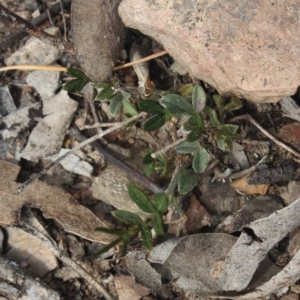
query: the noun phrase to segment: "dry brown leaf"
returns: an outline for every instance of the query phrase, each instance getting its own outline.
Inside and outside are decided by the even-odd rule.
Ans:
[[[141,285],[135,282],[135,281],[134,277],[130,276],[126,276],[118,274],[114,276],[115,285],[117,290],[119,300],[138,300],[145,296],[149,294],[149,290]]]
[[[232,182],[231,185],[234,188],[242,192],[244,192],[250,195],[258,194],[263,195],[264,195],[267,193],[269,186],[269,184],[253,185],[248,184],[247,179],[248,175],[244,177],[240,178]]]
[[[205,207],[198,201],[195,195],[192,195],[190,201],[189,206],[186,212],[185,213],[187,220],[185,226],[186,230],[193,233],[199,230],[203,227],[208,225],[211,218],[211,216],[207,211]]]
[[[78,203],[71,195],[60,189],[55,187],[51,187],[39,181],[35,181],[27,187],[18,195],[17,191],[20,184],[15,182],[20,169],[17,165],[1,160],[0,165],[1,172],[0,173],[0,224],[6,225],[11,224],[16,224],[22,207],[24,205],[41,209],[45,218],[53,218],[62,225],[67,232],[72,233],[88,240],[104,243],[109,243],[113,241],[114,237],[94,230],[97,227],[108,227],[105,223],[99,219],[89,210]]]
[[[296,122],[292,123],[287,124],[281,128],[280,129],[278,134],[278,138],[279,138],[285,143],[287,143],[297,148],[299,147],[300,137],[300,124]]]

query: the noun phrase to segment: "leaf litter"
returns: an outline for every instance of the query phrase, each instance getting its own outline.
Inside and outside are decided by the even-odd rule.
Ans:
[[[243,299],[256,299],[285,288],[300,279],[299,271],[294,268],[298,262],[299,249],[297,223],[298,204],[297,195],[297,169],[288,170],[283,161],[292,157],[268,142],[263,143],[267,149],[260,149],[250,144],[263,138],[255,129],[255,122],[250,119],[252,125],[244,123],[249,119],[246,115],[236,123],[234,116],[238,118],[242,108],[251,111],[252,107],[235,97],[227,98],[215,94],[214,90],[202,83],[196,82],[194,90],[189,77],[172,75],[179,83],[180,89],[160,96],[161,107],[155,98],[141,102],[138,107],[148,112],[150,117],[142,127],[149,132],[147,138],[128,137],[115,134],[114,141],[127,148],[134,146],[140,152],[151,146],[151,155],[156,156],[155,150],[161,149],[183,138],[185,142],[165,153],[165,159],[179,165],[189,162],[190,167],[182,171],[177,182],[179,193],[186,195],[186,199],[179,195],[186,219],[180,220],[178,210],[166,223],[175,224],[185,235],[165,242],[159,238],[156,247],[148,254],[136,251],[141,245],[136,241],[129,245],[131,253],[127,255],[128,263],[121,261],[112,263],[106,270],[113,275],[112,266],[125,269],[135,276],[114,275],[115,287],[107,283],[106,287],[121,299],[137,299],[149,293],[147,288],[140,286],[137,282],[147,286],[152,293],[168,299],[173,295],[167,293],[169,281],[173,287],[173,292],[183,289],[182,294]],[[117,227],[121,224],[104,222],[104,213],[99,219],[88,209],[78,203],[68,194],[60,189],[48,186],[41,182],[33,182],[18,196],[16,179],[20,169],[14,165],[1,161],[1,193],[1,206],[7,209],[0,211],[0,221],[13,236],[11,224],[17,224],[23,206],[39,208],[46,219],[52,219],[62,225],[65,231],[72,234],[65,238],[73,258],[84,260],[83,240],[77,248],[78,237],[84,240],[107,244],[114,238],[94,229],[98,227]],[[99,175],[107,178],[96,189],[96,179],[93,184],[94,197],[105,201],[120,210],[128,210],[147,219],[147,215],[134,206],[127,194],[126,185],[116,168],[113,174],[108,175],[109,166]],[[25,158],[36,161],[60,150],[74,113],[83,120],[90,122],[86,101],[84,111],[71,102],[71,111],[64,124],[52,129],[55,134],[46,141],[44,128],[36,138],[29,141],[27,146],[44,144],[49,147],[39,153],[31,148],[23,153]],[[121,120],[122,112],[134,115],[138,109],[136,98],[129,98],[128,93],[112,85],[98,94],[99,101],[110,100],[109,111],[116,122]],[[270,118],[281,124],[278,138],[297,149],[298,124],[278,117],[277,108],[273,107]],[[290,262],[281,267],[267,257],[269,252],[278,249],[280,241],[290,233]],[[230,184],[230,176],[246,171],[249,166],[254,166],[265,150],[273,154],[264,170],[258,170]],[[141,78],[142,98],[161,92],[150,81],[153,72],[147,72],[151,64],[144,75],[136,74]],[[285,98],[280,105],[285,113],[299,121],[293,100]],[[54,118],[47,123],[50,127],[66,113],[59,105],[56,113],[45,109],[43,119]],[[126,69],[117,75],[126,82],[138,82],[134,74]],[[284,199],[283,182],[289,181],[285,197],[290,205],[283,208],[279,198],[274,197],[279,191]],[[173,165],[169,171],[167,162],[163,166],[166,178],[158,183],[165,188],[165,182],[171,179]],[[69,86],[76,85],[78,90],[89,80],[86,76],[69,82]],[[272,122],[268,122],[264,114],[257,114],[258,122],[272,127]],[[53,108],[58,99],[52,98],[43,108]],[[168,61],[163,59],[157,61],[161,68],[159,72],[163,73],[163,67]],[[112,195],[112,191],[116,191],[116,185],[123,185],[122,192]],[[160,165],[151,161],[151,174]],[[25,243],[32,243],[28,233],[24,233]],[[210,164],[219,164],[219,168],[209,169]],[[15,135],[26,130],[27,122]],[[212,109],[205,105],[213,103],[217,107]],[[101,111],[100,118],[106,120],[107,116]],[[12,152],[11,157],[18,158],[18,152]],[[104,95],[104,91],[111,93],[112,98]],[[88,160],[95,166],[95,161],[87,156]],[[157,175],[152,174],[151,180],[157,180]],[[239,155],[235,149],[236,143],[239,147]],[[235,233],[238,237],[223,232]],[[116,251],[111,251],[111,255],[117,255]],[[37,90],[43,99],[43,92]],[[109,184],[115,180],[115,186]],[[230,116],[233,123],[228,122]],[[257,194],[267,195],[262,197]]]

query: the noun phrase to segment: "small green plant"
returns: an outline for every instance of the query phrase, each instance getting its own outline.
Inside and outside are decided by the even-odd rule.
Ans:
[[[146,156],[144,156],[143,161],[144,166],[145,164],[144,173],[147,177],[148,176],[154,171],[155,171],[163,175],[165,174],[170,164],[169,160],[164,157],[163,155],[160,155],[156,158],[154,158],[150,155],[154,152],[148,148]]]
[[[162,216],[167,211],[169,202],[169,196],[164,193],[159,193],[154,196],[153,201],[138,188],[132,185],[128,185],[128,191],[131,198],[140,209],[145,212],[150,214],[148,221],[143,221],[138,215],[124,210],[117,210],[112,212],[114,217],[128,226],[127,230],[123,231],[119,230],[104,228],[96,228],[96,230],[117,236],[116,240],[103,248],[95,255],[99,255],[106,252],[111,248],[119,244],[122,244],[120,256],[124,256],[126,253],[127,245],[134,237],[140,233],[142,242],[146,249],[150,251],[153,246],[153,242],[151,232],[151,226],[155,230],[156,234],[160,235],[164,234],[164,228]]]
[[[114,116],[119,112],[122,107],[123,107],[124,114],[129,117],[137,114],[138,113],[136,109],[130,104],[129,99],[131,95],[128,93],[119,88],[118,84],[106,83],[103,83],[99,84],[94,84],[95,88],[100,89],[100,90],[95,99],[95,101],[108,101],[110,104],[110,113]]]
[[[74,92],[79,93],[81,90],[90,80],[82,71],[72,68],[68,68],[67,71],[67,73],[71,76],[75,78],[71,80],[64,85],[63,89],[69,92]]]

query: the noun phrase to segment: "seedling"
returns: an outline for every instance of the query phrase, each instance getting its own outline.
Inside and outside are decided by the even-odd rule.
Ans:
[[[166,172],[170,164],[169,160],[164,157],[165,156],[160,155],[156,158],[154,158],[150,155],[154,152],[148,148],[146,156],[143,159],[143,164],[145,165],[144,172],[145,175],[148,176],[154,171],[158,172],[162,175],[164,175]]]
[[[163,193],[159,193],[154,196],[153,201],[138,188],[132,185],[128,185],[128,191],[131,198],[140,209],[145,212],[150,214],[148,220],[144,221],[137,215],[128,211],[120,210],[113,211],[112,213],[114,217],[129,226],[126,231],[104,228],[96,228],[96,230],[117,236],[117,239],[102,249],[95,255],[99,255],[106,252],[111,248],[119,244],[122,244],[120,255],[123,256],[126,254],[127,245],[134,237],[140,233],[142,242],[146,249],[149,251],[153,248],[153,241],[150,228],[151,229],[152,226],[158,236],[164,234],[164,228],[162,216],[167,211],[169,202],[169,196]]]

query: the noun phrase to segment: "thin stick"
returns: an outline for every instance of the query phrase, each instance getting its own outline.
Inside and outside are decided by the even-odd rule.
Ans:
[[[53,66],[35,65],[12,65],[14,66],[9,66],[0,68],[0,73],[1,71],[16,70],[37,70],[54,71],[59,71],[66,72],[68,68],[64,67],[58,66]]]
[[[242,120],[248,120],[255,126],[266,136],[273,141],[279,146],[286,150],[292,154],[297,157],[300,157],[300,153],[299,153],[293,149],[282,142],[272,135],[266,130],[254,119],[249,115],[247,114],[237,117],[236,117],[230,120],[232,122],[236,122]]]
[[[162,155],[169,150],[182,143],[186,140],[186,137],[184,137],[180,139],[173,143],[168,145],[156,152],[152,154],[151,155],[152,158],[156,158],[160,155]]]
[[[96,123],[92,125],[85,125],[80,127],[79,130],[81,131],[87,129],[91,129],[105,127],[110,127],[114,126],[120,122],[109,122],[107,123]]]
[[[112,127],[92,137],[81,143],[51,163],[44,169],[34,176],[32,177],[21,185],[20,185],[18,189],[18,193],[22,193],[20,192],[28,185],[35,180],[39,178],[48,172],[48,170],[49,170],[56,165],[65,158],[76,151],[95,141],[111,132],[112,132],[120,128],[125,126],[134,121],[147,115],[146,114],[145,112],[142,112]]]
[[[145,58],[130,62],[131,63],[128,63],[118,66],[113,69],[114,71],[117,70],[121,69],[141,63],[158,57],[168,54],[169,53],[165,50],[162,51],[146,57]]]
[[[40,29],[11,11],[0,4],[0,15],[13,24],[19,29],[21,29],[33,36],[34,36],[44,42],[59,49],[70,53],[74,53],[74,49],[72,45],[69,43],[60,38],[53,35],[47,33]]]
[[[31,65],[12,65],[14,66],[9,66],[0,68],[0,73],[1,71],[16,70],[38,70],[55,71],[59,71],[66,72],[67,68],[66,67],[54,66]],[[116,67],[112,70],[118,70],[124,68],[147,61],[160,56],[167,54],[167,51],[163,51],[146,57],[142,59],[138,60],[125,64]]]

